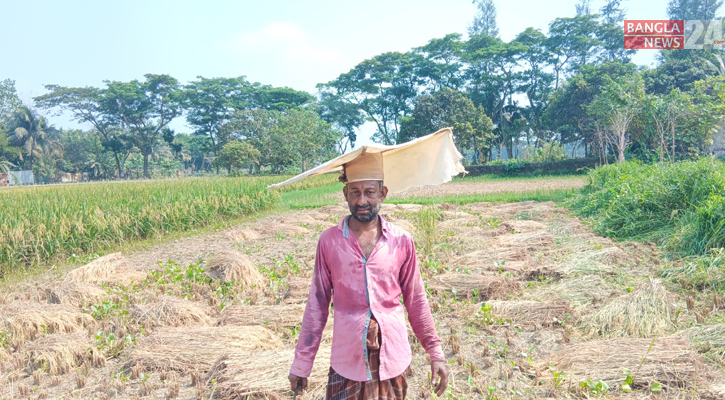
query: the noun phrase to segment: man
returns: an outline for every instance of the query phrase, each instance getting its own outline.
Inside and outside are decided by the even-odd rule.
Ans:
[[[405,399],[407,388],[405,373],[412,359],[405,321],[405,313],[399,300],[402,296],[412,329],[431,359],[431,376],[437,396],[441,396],[447,387],[448,373],[418,266],[413,240],[407,232],[386,221],[378,214],[389,189],[383,185],[382,154],[367,153],[345,164],[341,178],[346,185],[343,189],[351,214],[321,234],[318,245],[311,287],[295,354],[289,377],[292,390],[307,389],[307,382],[328,316],[330,302],[332,298],[335,312],[331,360],[326,399]]]

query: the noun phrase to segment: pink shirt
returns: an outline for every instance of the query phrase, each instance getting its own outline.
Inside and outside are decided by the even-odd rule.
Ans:
[[[418,265],[413,239],[406,231],[380,218],[382,229],[381,237],[367,260],[348,226],[349,216],[342,219],[339,224],[324,231],[319,238],[311,287],[304,315],[291,373],[300,377],[309,377],[328,316],[331,297],[335,312],[331,358],[331,367],[343,377],[356,381],[372,380],[367,360],[366,338],[370,319],[373,315],[379,324],[382,341],[380,351],[380,380],[390,379],[403,373],[410,364],[412,357],[405,321],[406,310],[414,333],[432,360],[445,360],[430,309]],[[404,300],[405,310],[399,301],[401,294]]]

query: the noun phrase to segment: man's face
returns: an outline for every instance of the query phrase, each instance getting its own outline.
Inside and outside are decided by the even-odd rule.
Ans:
[[[380,210],[382,202],[385,198],[387,194],[387,187],[383,186],[381,191],[380,181],[370,180],[350,183],[344,187],[343,192],[348,203],[351,214],[357,220],[364,223],[368,223],[376,219]]]

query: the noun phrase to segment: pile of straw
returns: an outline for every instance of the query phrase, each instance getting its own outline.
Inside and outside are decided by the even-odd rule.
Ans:
[[[517,325],[550,327],[557,325],[571,317],[572,311],[570,304],[565,301],[542,302],[528,301],[489,301],[484,304],[490,305],[494,314],[510,320]]]
[[[89,314],[81,313],[71,306],[58,304],[43,304],[31,302],[18,301],[5,306],[0,313],[0,326],[8,330],[13,337],[23,341],[32,340],[43,334],[50,333],[70,333],[83,330],[95,321]]]
[[[184,373],[196,370],[207,371],[215,361],[225,353],[247,353],[253,350],[271,350],[280,348],[284,345],[279,338],[269,329],[259,326],[189,327],[164,327],[157,330],[150,335],[142,339],[130,354],[130,361],[127,367],[137,366],[142,369],[149,370],[170,369],[180,371]],[[266,362],[260,358],[259,362]]]
[[[677,333],[687,338],[700,352],[713,354],[721,358],[725,358],[725,323],[718,324],[707,326],[696,326]]]
[[[463,274],[446,273],[431,278],[428,283],[428,288],[435,291],[445,291],[454,293],[457,297],[476,298],[483,300],[504,298],[521,290],[521,285],[518,281],[504,277]]]
[[[142,281],[148,276],[145,272],[131,269],[129,261],[120,253],[112,253],[99,258],[81,267],[79,267],[69,272],[66,277],[66,281],[84,282],[91,283],[106,283],[129,284]]]
[[[552,300],[561,299],[566,300],[576,306],[581,306],[603,301],[609,298],[615,294],[617,290],[613,285],[600,276],[596,275],[587,275],[574,278],[564,279],[555,283],[539,285],[533,289],[527,290],[525,294],[526,298],[541,300]]]
[[[74,281],[61,281],[51,283],[43,288],[47,301],[53,304],[67,304],[76,307],[81,307],[85,305],[101,303],[107,295],[106,291],[100,287],[94,284]]]
[[[541,265],[533,266],[527,261],[512,261],[494,264],[490,264],[481,270],[506,275],[504,276],[514,275],[523,280],[527,280],[540,281],[548,278],[559,279],[562,275],[558,268],[550,265]]]
[[[650,281],[641,285],[633,292],[617,297],[595,313],[589,321],[591,335],[597,335],[605,337],[614,337],[625,336],[650,338],[656,335],[672,331],[677,327],[675,322],[677,305],[675,300],[658,280],[652,279]]]
[[[502,228],[506,231],[510,233],[527,233],[531,232],[540,231],[546,229],[546,225],[536,221],[528,220],[508,220],[501,223],[500,226]]]
[[[307,301],[311,284],[310,278],[294,277],[289,277],[287,284],[288,289],[284,296],[284,304],[299,304],[304,303]]]
[[[554,243],[554,236],[547,232],[542,230],[532,231],[531,232],[500,235],[495,238],[496,242],[501,246],[506,247],[512,247],[523,248],[533,250],[548,246]]]
[[[657,381],[667,389],[696,387],[704,369],[702,359],[683,337],[664,337],[653,340],[628,338],[578,343],[564,347],[542,362],[538,363],[537,368],[543,378],[553,379],[549,366],[558,372],[565,372],[565,380],[576,386],[588,378],[594,381],[603,380],[613,388],[620,387],[626,376],[621,369],[627,368],[634,379],[632,389],[649,388],[652,382]]]
[[[33,371],[39,368],[45,369],[50,375],[64,374],[70,371],[70,370],[83,364],[95,366],[99,367],[105,365],[106,359],[88,337],[86,332],[77,332],[68,334],[56,334],[48,335],[33,342],[26,347],[24,351],[28,356],[28,368]]]
[[[144,305],[136,305],[131,312],[131,319],[136,323],[147,327],[158,326],[210,325],[211,319],[203,309],[195,303],[181,298],[164,295],[160,297],[158,301]]]
[[[523,248],[498,248],[490,247],[483,250],[479,250],[454,258],[451,262],[452,265],[460,266],[479,267],[485,267],[501,261],[518,261],[527,260],[529,257],[529,253]]]
[[[233,282],[238,283],[247,288],[252,288],[264,286],[264,279],[250,257],[237,250],[224,250],[216,254],[206,265],[206,274],[213,279],[225,282]]]
[[[225,308],[220,314],[217,321],[217,326],[228,325],[268,325],[278,327],[291,327],[301,324],[305,308],[305,304],[294,304],[292,305],[262,306],[254,306],[238,305]]]
[[[288,378],[289,369],[294,357],[294,350],[289,349],[285,350],[241,352],[227,353],[216,361],[205,378],[206,382],[216,381],[216,397],[224,399],[246,399],[250,396],[264,396],[274,392],[288,392],[290,386]],[[326,382],[329,369],[330,351],[329,347],[321,347],[317,353],[313,369],[309,379],[310,388]]]
[[[226,236],[231,239],[237,242],[241,242],[246,241],[260,239],[261,235],[257,232],[255,230],[242,228],[243,229],[237,229],[227,232]]]

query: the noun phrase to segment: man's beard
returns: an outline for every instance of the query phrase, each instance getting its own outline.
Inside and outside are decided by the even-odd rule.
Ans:
[[[353,217],[358,221],[364,223],[368,223],[376,219],[380,210],[380,205],[374,207],[369,204],[365,206],[357,206],[351,207],[351,212]],[[364,210],[371,210],[367,215],[358,215],[358,210]]]

